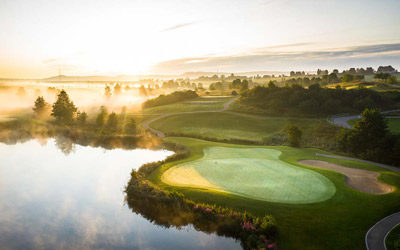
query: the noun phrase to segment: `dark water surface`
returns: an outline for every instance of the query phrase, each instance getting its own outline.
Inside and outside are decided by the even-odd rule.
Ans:
[[[139,149],[132,150],[116,149],[111,150],[75,145],[67,150],[54,139],[44,141],[33,140],[15,145],[0,144],[0,249],[240,249],[240,243],[232,239],[197,231],[191,226],[185,226],[179,229],[172,227],[168,228],[153,224],[140,215],[133,213],[124,202],[124,188],[130,176],[131,168],[137,168],[145,163],[163,159],[173,153],[168,151]]]

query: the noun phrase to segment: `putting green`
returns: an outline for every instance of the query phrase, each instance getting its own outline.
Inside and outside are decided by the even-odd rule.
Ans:
[[[334,195],[336,189],[333,183],[328,179],[322,175],[314,171],[292,165],[279,159],[281,152],[275,149],[249,148],[209,147],[204,149],[204,155],[201,159],[181,164],[171,168],[162,175],[161,180],[168,185],[201,188],[225,192],[254,199],[274,202],[287,203],[310,203],[323,201],[328,199]]]

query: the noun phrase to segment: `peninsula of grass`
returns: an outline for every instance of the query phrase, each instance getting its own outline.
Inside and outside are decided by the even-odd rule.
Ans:
[[[316,153],[328,153],[321,150],[309,148],[293,148],[282,146],[249,146],[219,143],[181,137],[170,137],[164,139],[168,142],[182,144],[190,149],[191,153],[189,158],[165,164],[155,170],[148,178],[154,184],[171,192],[176,191],[195,201],[227,207],[240,211],[247,211],[260,217],[270,214],[276,219],[279,233],[278,245],[283,249],[365,249],[364,236],[369,228],[382,218],[400,209],[398,201],[400,197],[400,175],[378,167],[359,162],[315,156]],[[317,173],[329,180],[335,186],[336,191],[332,197],[324,201],[306,204],[299,204],[265,201],[221,191],[199,187],[173,186],[163,182],[163,175],[169,170],[180,164],[189,164],[204,157],[205,149],[214,147],[245,150],[256,149],[270,149],[282,152],[278,159],[282,162]],[[345,176],[336,172],[300,165],[297,160],[312,159],[326,161],[346,166],[380,172],[379,180],[393,186],[395,191],[382,195],[375,195],[363,193],[348,187],[345,183]],[[304,185],[310,185],[305,181]],[[227,178],[230,173],[226,173]]]

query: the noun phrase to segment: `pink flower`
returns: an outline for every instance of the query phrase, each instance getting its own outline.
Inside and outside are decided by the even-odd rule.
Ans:
[[[268,246],[267,247],[271,249],[272,248],[276,248],[276,244],[274,243],[272,244],[268,244]]]

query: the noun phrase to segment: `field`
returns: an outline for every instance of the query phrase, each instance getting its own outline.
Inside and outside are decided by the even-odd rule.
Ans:
[[[196,201],[226,206],[242,211],[247,211],[259,216],[270,214],[276,218],[280,234],[279,245],[281,249],[365,249],[364,240],[365,233],[371,226],[384,217],[400,209],[398,201],[400,194],[400,175],[378,167],[358,162],[316,156],[315,153],[328,153],[320,150],[307,148],[300,149],[281,146],[274,147],[270,146],[245,146],[212,142],[182,137],[168,137],[165,141],[179,143],[185,145],[191,150],[191,156],[186,159],[164,165],[153,172],[149,178],[153,183],[170,191],[177,191],[182,193],[187,197]],[[163,182],[162,177],[167,171],[179,165],[183,166],[202,159],[207,148],[213,148],[220,147],[236,149],[249,149],[254,148],[273,149],[283,153],[278,157],[282,162],[319,173],[331,181],[336,188],[335,194],[329,199],[321,202],[306,204],[288,204],[258,200],[217,190],[205,189],[200,187],[172,186]],[[300,165],[297,161],[306,159],[321,160],[346,166],[380,172],[379,180],[395,187],[393,192],[382,195],[365,194],[357,191],[345,185],[345,176],[337,172]],[[228,156],[232,157],[232,151],[228,151]],[[257,151],[256,155],[261,154]]]
[[[170,185],[178,186],[195,187],[226,192],[237,195],[261,200],[286,203],[310,203],[323,201],[332,197],[335,192],[335,188],[332,182],[320,174],[284,162],[279,159],[281,152],[274,149],[250,148],[245,148],[235,149],[227,147],[212,147],[204,149],[204,155],[201,159],[191,162],[175,166],[164,173],[162,177],[162,181]]]
[[[290,118],[284,117],[267,117],[229,112],[220,112],[216,113],[205,113],[177,115],[171,116],[158,120],[151,124],[151,127],[162,131],[166,133],[179,134],[190,136],[199,136],[208,138],[227,139],[238,139],[259,142],[272,137],[281,140],[284,135],[284,131],[287,125],[292,124],[297,125],[303,131],[305,139],[312,137],[315,143],[317,141],[315,133],[323,132],[318,140],[322,138],[331,136],[330,133],[334,134],[337,128],[328,123],[325,119]]]

